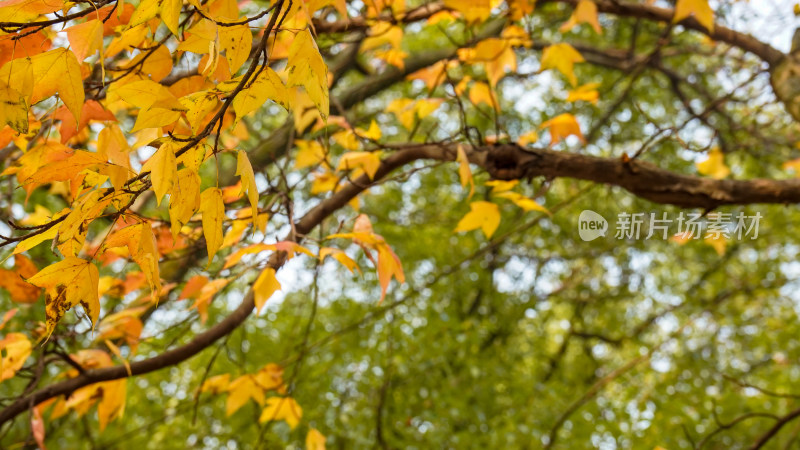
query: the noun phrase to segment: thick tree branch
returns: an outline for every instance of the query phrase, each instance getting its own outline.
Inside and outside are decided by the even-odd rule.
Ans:
[[[254,309],[254,294],[251,288],[244,297],[241,304],[227,317],[206,331],[197,335],[186,344],[153,357],[130,363],[130,375],[140,375],[178,364],[192,357],[233,331],[247,319]],[[0,412],[0,426],[29,408],[46,400],[62,395],[69,395],[79,388],[99,382],[129,377],[128,368],[122,365],[105,368],[88,370],[74,378],[52,384],[36,391],[29,395],[21,396]],[[289,239],[299,241],[332,213],[345,205],[353,198],[372,184],[369,178],[362,176],[313,208],[294,225],[298,236],[290,236]],[[397,168],[415,160],[427,158],[440,152],[424,148],[417,148],[395,153],[384,161],[375,175],[375,180],[381,179]],[[285,261],[285,254],[277,251],[270,259],[267,266],[276,270],[282,267]]]
[[[709,31],[694,18],[690,17],[681,21],[681,25],[689,29],[703,33],[715,40],[727,43],[741,49],[754,54],[772,66],[778,63],[784,57],[784,53],[748,34],[743,33],[715,24],[714,29]],[[661,22],[671,22],[674,16],[674,10],[650,5],[645,3],[634,3],[626,1],[612,0],[593,0],[600,12],[622,16],[639,18]],[[566,3],[576,7],[579,0],[539,0],[538,4],[551,3]]]
[[[554,151],[545,149],[525,149],[515,145],[503,145],[472,149],[468,154],[471,161],[487,169],[495,178],[504,179],[530,178],[540,176],[573,178],[622,187],[637,196],[660,204],[671,204],[683,207],[712,209],[721,205],[767,203],[800,203],[800,179],[781,180],[761,179],[745,180],[715,179],[681,174],[661,169],[650,162],[597,157],[581,154]]]
[[[465,148],[469,161],[484,168],[494,177],[500,179],[532,178],[537,176],[574,178],[621,187],[640,197],[659,203],[673,204],[684,207],[697,207],[709,209],[728,204],[773,203],[800,203],[800,180],[719,180],[678,174],[661,169],[651,163],[634,160],[626,161],[544,149],[528,149],[512,144]],[[354,197],[397,168],[420,159],[455,161],[457,144],[438,145],[430,144],[403,147],[384,160],[372,180],[364,176],[348,184],[313,208],[295,225],[296,235],[288,238],[298,241],[331,214],[348,203]],[[156,356],[131,363],[130,370],[133,375],[149,373],[181,362],[195,355],[242,324],[254,309],[253,291],[249,290],[238,308],[223,320],[184,345]],[[74,378],[47,386],[27,396],[21,397],[0,412],[0,425],[24,411],[31,405],[61,395],[68,395],[77,389],[93,383],[128,377],[128,368],[121,366],[90,370]],[[267,266],[278,270],[285,263],[285,254],[275,253]]]

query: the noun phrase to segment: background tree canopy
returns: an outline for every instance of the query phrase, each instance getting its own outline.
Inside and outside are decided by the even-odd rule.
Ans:
[[[800,445],[800,336],[796,223],[800,198],[800,55],[789,52],[793,2],[581,0],[274,0],[182,0],[100,1],[4,0],[0,4],[0,218],[0,441],[4,448],[645,448],[794,448]],[[608,223],[603,236],[581,228],[579,217]]]

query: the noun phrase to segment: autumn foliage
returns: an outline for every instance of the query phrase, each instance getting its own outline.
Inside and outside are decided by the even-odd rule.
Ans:
[[[554,179],[567,178],[617,186],[651,202],[710,211],[724,205],[798,202],[798,187],[793,180],[731,180],[734,159],[724,131],[696,135],[721,142],[703,147],[680,135],[681,126],[652,125],[668,118],[659,99],[625,105],[626,113],[646,117],[654,139],[645,141],[638,129],[598,138],[646,71],[664,71],[680,97],[685,80],[669,71],[670,44],[712,58],[722,41],[772,65],[783,54],[715,23],[715,13],[707,0],[664,2],[481,0],[408,1],[284,0],[159,0],[121,1],[1,0],[0,7],[0,149],[6,227],[0,237],[2,304],[0,380],[5,399],[0,421],[10,427],[7,445],[21,442],[46,448],[49,427],[82,417],[99,433],[116,421],[121,431],[136,377],[191,363],[200,352],[205,356],[178,385],[190,391],[195,420],[199,405],[216,404],[213,415],[233,420],[253,404],[258,441],[239,444],[264,448],[302,442],[310,449],[324,449],[330,430],[320,416],[305,417],[298,378],[307,354],[364,325],[366,318],[316,341],[310,340],[321,291],[317,280],[322,269],[334,266],[336,296],[360,288],[371,319],[405,302],[399,295],[429,295],[418,281],[431,273],[431,260],[450,258],[435,282],[496,251],[508,239],[541,222],[547,230],[568,228],[556,216],[587,189],[573,185],[551,190]],[[279,310],[305,275],[315,279],[304,304],[313,305],[311,318],[286,327],[300,333],[288,345],[296,355],[239,362],[238,368],[214,366],[234,332]],[[702,157],[675,164],[639,162],[668,135]],[[695,112],[691,97],[669,103],[689,110],[703,126],[714,127],[713,115],[731,99],[716,101],[699,88],[693,93],[711,106]],[[434,230],[394,229],[408,209],[435,207],[427,223]],[[487,245],[461,261],[451,254],[452,236]],[[535,441],[552,446],[573,411],[572,407]],[[706,240],[700,249],[722,259],[731,245],[726,240]],[[628,88],[582,67],[595,66],[629,77]],[[382,448],[412,444],[401,439],[389,446],[379,425],[375,439]],[[578,409],[604,386],[602,379],[574,404]],[[426,170],[438,171],[436,182],[413,178]],[[672,240],[670,249],[689,248],[686,240]],[[523,108],[536,104],[542,109],[528,118]],[[272,423],[287,427],[284,433],[269,434]],[[613,105],[606,115],[597,111],[606,99]],[[323,398],[323,392],[304,391],[303,398]],[[468,315],[481,312],[480,293]],[[631,38],[630,50],[610,46]],[[498,270],[494,258],[480,270]],[[586,42],[610,39],[595,49]],[[481,322],[464,320],[465,331]],[[621,139],[624,151],[609,151]],[[543,81],[521,87],[522,79]],[[187,438],[175,435],[175,447]]]

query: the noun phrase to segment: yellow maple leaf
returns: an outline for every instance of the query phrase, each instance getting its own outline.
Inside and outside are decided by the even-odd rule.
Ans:
[[[126,180],[135,174],[132,169],[129,153],[131,149],[120,127],[116,124],[109,124],[102,129],[99,134],[97,140],[97,152],[99,158],[110,161],[114,166],[119,168],[117,173],[111,173],[110,176],[112,184],[116,189],[120,189]]]
[[[211,41],[216,41],[220,33],[220,28],[231,28],[229,27],[218,27],[216,23],[210,20],[203,19],[194,23],[184,34],[184,38],[178,45],[177,50],[184,51],[189,51],[198,54],[207,54],[209,51],[209,45]]]
[[[34,205],[34,212],[21,219],[18,223],[26,226],[41,225],[50,221],[53,215],[50,210],[45,207],[41,205]]]
[[[424,82],[430,92],[432,91],[446,79],[446,74],[447,70],[457,66],[456,62],[442,60],[408,75],[406,78],[410,80],[420,80]]]
[[[359,136],[363,138],[375,141],[379,140],[382,136],[382,132],[376,121],[373,119],[370,124],[369,128],[366,131],[360,128],[356,128],[355,133]]]
[[[317,107],[323,119],[327,119],[329,112],[329,100],[327,67],[309,30],[305,29],[296,35],[289,50],[287,65],[288,79],[288,86],[303,86],[311,99]]]
[[[128,28],[121,32],[120,35],[114,37],[105,49],[104,56],[108,58],[112,57],[123,51],[139,46],[145,39],[150,30],[146,23],[142,23],[142,24]]]
[[[125,341],[129,346],[132,354],[136,351],[143,326],[143,324],[139,317],[149,308],[145,306],[130,308],[114,313],[107,315],[101,322],[99,326],[99,332],[94,342],[107,341],[121,339]],[[110,276],[105,276],[100,278],[100,296],[112,292],[112,289],[125,289],[122,285],[122,281]],[[112,342],[109,348],[116,352],[114,344]],[[118,357],[122,358],[118,353]]]
[[[252,216],[254,225],[257,216],[259,192],[256,185],[254,172],[246,152],[240,149],[237,153],[237,164],[236,175],[240,176],[241,180],[241,193],[247,192],[248,199],[250,203],[253,212]]]
[[[359,152],[355,151],[345,153],[340,159],[335,171],[340,171],[352,169],[361,169],[368,175],[370,179],[373,179],[380,166],[380,152]]]
[[[369,36],[364,39],[360,48],[362,52],[388,46],[392,48],[399,48],[403,37],[403,28],[386,21],[379,21],[370,27],[369,32]]]
[[[327,236],[326,239],[341,238],[352,239],[354,243],[362,247],[370,260],[376,265],[381,291],[380,302],[384,299],[386,292],[393,276],[400,283],[405,283],[405,278],[401,262],[397,256],[382,236],[374,233],[372,225],[368,216],[362,213],[356,218],[352,233],[340,233]],[[376,262],[369,250],[377,250],[378,254],[378,258]]]
[[[57,323],[68,309],[80,303],[89,317],[93,326],[97,323],[100,311],[100,306],[98,293],[99,275],[97,267],[89,261],[69,255],[63,260],[46,267],[25,281],[31,284],[45,289],[46,297],[46,303],[45,307],[47,331],[48,337],[53,331]]]
[[[15,316],[15,314],[20,310],[17,308],[13,308],[5,312],[0,320],[0,330],[1,330],[7,325],[9,320]]]
[[[265,251],[277,251],[277,246],[273,244],[254,244],[240,249],[232,253],[227,257],[223,266],[223,270],[229,268],[239,263],[244,256],[259,253]]]
[[[13,254],[15,255],[23,252],[35,247],[45,241],[54,239],[58,233],[58,227],[53,226],[43,233],[36,234],[21,241],[14,249]],[[53,216],[53,219],[57,219],[69,213],[69,209],[66,208]]]
[[[556,69],[564,75],[573,86],[577,84],[577,78],[574,73],[574,64],[586,61],[581,54],[573,47],[567,43],[560,43],[548,46],[544,49],[541,61],[541,71],[549,69]]]
[[[220,27],[220,43],[222,48],[225,52],[225,56],[228,61],[231,74],[235,74],[248,58],[252,49],[252,32],[248,25],[237,25],[239,26]]]
[[[493,235],[500,223],[500,216],[499,207],[494,203],[483,201],[475,201],[470,204],[470,212],[465,215],[459,222],[454,231],[459,232],[470,231],[480,228],[488,239]]]
[[[64,103],[75,119],[76,123],[80,123],[80,118],[85,96],[80,64],[73,52],[64,48],[58,48],[53,50],[35,55],[31,59],[34,82],[30,104],[34,104],[50,97],[57,92]]]
[[[212,187],[204,190],[201,194],[200,210],[202,214],[202,223],[203,233],[206,241],[208,257],[209,266],[216,252],[220,247],[223,241],[222,224],[225,217],[222,189]]]
[[[712,32],[714,28],[714,14],[707,0],[678,0],[676,4],[673,20],[673,23],[677,23],[691,16],[692,16],[704,27],[710,32]]]
[[[0,352],[2,352],[2,359],[0,359],[0,382],[13,377],[19,369],[21,369],[32,350],[32,345],[28,338],[23,333],[8,333],[0,342]]]
[[[224,374],[218,375],[210,377],[204,381],[200,389],[201,392],[209,392],[213,394],[217,394],[228,390],[230,382],[229,380],[230,374],[226,373]]]
[[[509,7],[511,11],[511,18],[515,21],[520,21],[524,17],[529,15],[533,13],[535,5],[535,0],[507,0]]]
[[[100,431],[104,430],[108,423],[115,419],[123,416],[126,402],[126,397],[127,379],[123,378],[117,380],[109,381],[98,384],[98,391],[102,392],[102,398],[97,408]]]
[[[103,195],[102,190],[93,190],[76,201],[58,228],[55,245],[65,256],[76,256],[81,250],[85,241],[88,230],[88,224],[98,217],[110,202],[113,198]]]
[[[324,172],[319,173],[314,173],[314,180],[312,181],[311,194],[313,195],[334,190],[338,184],[339,180],[338,176],[332,172],[327,170]]]
[[[673,235],[668,239],[670,242],[674,242],[682,246],[689,242],[693,237],[691,232],[685,231],[686,232],[677,233]]]
[[[161,84],[149,79],[143,79],[126,83],[121,85],[117,84],[112,84],[109,88],[109,95],[116,95],[123,100],[128,103],[139,108],[147,108],[154,104],[158,103],[161,107],[169,109],[180,109],[184,107],[169,90]]]
[[[134,26],[144,23],[160,15],[163,22],[172,33],[174,35],[179,36],[178,28],[180,11],[182,6],[182,0],[143,0],[134,12],[131,18],[129,25]]]
[[[524,210],[527,211],[537,211],[552,215],[549,210],[542,206],[534,200],[515,192],[502,192],[495,194],[495,196],[508,199]]]
[[[603,34],[598,19],[597,6],[592,0],[580,0],[569,20],[562,25],[559,30],[563,33],[571,30],[575,26],[581,23],[585,23],[590,24],[596,33]]]
[[[23,255],[16,255],[13,270],[0,269],[0,287],[8,291],[12,301],[22,303],[35,303],[38,299],[40,293],[40,289],[24,281],[24,278],[34,275],[39,270],[36,266],[30,259]]]
[[[260,312],[267,300],[277,291],[281,289],[280,283],[277,279],[275,270],[269,266],[261,272],[253,285],[254,297],[256,308],[256,310]]]
[[[514,72],[517,68],[517,62],[516,55],[513,50],[511,40],[496,38],[489,38],[481,41],[473,48],[459,49],[458,54],[460,60],[471,64],[478,63],[482,63],[485,68],[489,82],[492,86],[496,86],[500,79],[508,72]]]
[[[64,3],[60,0],[23,0],[19,1],[4,1],[0,7],[0,22],[15,21],[28,21],[34,19],[40,15],[52,13],[60,10],[64,7]]]
[[[588,83],[568,92],[567,102],[586,101],[596,105],[599,98],[599,93],[596,89],[602,84],[598,83]]]
[[[523,134],[518,138],[517,143],[522,146],[526,146],[537,142],[539,138],[538,133],[534,130]]]
[[[396,67],[401,70],[403,70],[405,66],[404,60],[409,56],[408,53],[400,49],[393,49],[377,50],[373,53],[377,59],[381,60],[390,65]]]
[[[783,170],[792,170],[794,171],[796,175],[800,176],[800,158],[792,160],[785,162],[782,166]]]
[[[386,108],[386,112],[395,114],[402,125],[407,129],[412,129],[416,120],[425,118],[436,110],[443,103],[443,99],[435,98],[428,98],[416,100],[405,98],[400,98],[392,101]]]
[[[273,69],[266,67],[261,72],[256,79],[238,94],[234,97],[233,106],[237,118],[243,117],[251,112],[263,107],[267,100],[271,100],[282,106],[287,110],[290,108],[289,95],[287,88],[283,83],[278,75]]]
[[[310,428],[307,434],[306,441],[306,450],[325,450],[326,448],[325,443],[327,438],[315,428]]]
[[[69,40],[71,48],[79,62],[81,62],[102,48],[103,42],[103,21],[97,19],[93,19],[66,29],[67,36]]]
[[[173,67],[172,52],[164,45],[162,45],[151,51],[140,52],[123,67],[127,69],[136,70],[139,74],[149,78],[156,82],[160,81],[168,75],[172,71]]]
[[[398,257],[387,243],[384,241],[378,243],[376,247],[378,252],[378,258],[377,269],[379,281],[381,288],[381,296],[378,302],[382,302],[385,297],[392,276],[400,283],[405,283],[405,278],[401,263]]]
[[[444,100],[436,98],[424,98],[416,101],[413,108],[417,117],[421,119],[427,117],[435,111],[440,107]]]
[[[226,415],[230,416],[243,406],[251,398],[260,405],[264,403],[264,396],[263,389],[257,383],[253,376],[248,374],[242,376],[231,382],[228,388],[228,396],[226,404]]]
[[[200,126],[203,120],[210,113],[216,108],[219,102],[216,94],[210,91],[195,92],[180,98],[179,101],[186,110],[186,118],[194,134],[198,132]]]
[[[261,414],[259,420],[260,423],[283,420],[293,429],[297,426],[302,416],[302,409],[292,397],[271,397],[266,400],[266,405]]]
[[[225,235],[222,243],[221,248],[231,247],[240,242],[246,230],[249,225],[249,221],[240,220],[234,220]],[[245,212],[243,208],[242,210],[237,211],[237,219],[239,215]],[[252,218],[252,214],[248,214],[248,218]]]
[[[585,139],[581,133],[580,126],[574,116],[568,113],[564,113],[545,122],[539,127],[542,129],[549,129],[551,137],[551,145],[557,144],[559,142],[563,139],[571,135],[577,136],[581,141],[585,143]]]
[[[360,142],[358,137],[352,129],[346,129],[335,133],[331,136],[336,143],[348,150],[356,150],[360,148]]]
[[[7,125],[19,133],[26,134],[29,126],[28,113],[28,106],[24,95],[4,83],[0,82],[0,125]]]
[[[284,384],[283,377],[284,370],[280,365],[273,363],[268,363],[253,375],[254,379],[259,386],[266,391],[269,390],[281,390]]]
[[[96,153],[80,150],[71,150],[70,150],[61,155],[66,158],[53,160],[36,168],[29,178],[23,179],[19,181],[28,189],[32,183],[35,186],[56,181],[66,181],[77,182],[86,181],[81,179],[85,174],[86,169],[94,168],[95,166],[106,165],[103,159]],[[56,156],[55,152],[51,155]]]
[[[229,283],[228,279],[220,279],[214,280],[202,286],[200,293],[197,297],[195,302],[191,307],[197,309],[203,324],[207,318],[207,310],[208,306],[215,295]]]
[[[490,106],[500,112],[500,107],[496,99],[496,96],[488,84],[481,82],[476,82],[471,86],[469,93],[469,98],[472,103],[476,105],[480,103],[483,103]]]
[[[326,161],[326,153],[324,148],[319,142],[312,140],[295,140],[295,144],[298,149],[295,159],[295,169],[300,169],[315,166]]]
[[[718,147],[715,147],[710,150],[706,160],[695,164],[699,173],[710,176],[716,179],[722,179],[730,175],[730,170],[724,161],[724,155]]]
[[[229,75],[229,69],[226,68],[227,60],[220,60],[221,50],[218,34],[214,39],[209,42],[208,50],[208,54],[201,59],[199,67],[204,67],[199,72],[207,78],[211,79],[215,78],[225,80],[223,79]],[[218,74],[218,69],[220,69],[220,63],[221,65],[222,76]]]
[[[531,46],[533,42],[530,36],[530,32],[518,25],[513,24],[505,27],[501,33],[501,37],[508,42],[511,46],[516,47],[522,46],[527,48]]]
[[[467,22],[481,22],[486,21],[489,17],[494,4],[499,3],[500,2],[489,0],[445,0],[444,2],[445,6],[461,13]]]
[[[200,189],[201,181],[197,172],[191,168],[186,167],[178,171],[170,192],[169,211],[171,230],[174,239],[176,239],[182,227],[187,224],[195,212],[200,206]]]
[[[485,182],[484,185],[492,188],[491,194],[495,195],[498,193],[507,191],[511,189],[518,184],[519,184],[519,180],[491,180]]]
[[[724,236],[720,235],[721,236],[706,236],[703,240],[704,243],[712,247],[716,251],[719,256],[723,256],[725,254],[727,245],[727,240]]]
[[[177,175],[177,164],[175,154],[175,147],[178,145],[172,141],[168,141],[161,145],[158,149],[145,163],[142,167],[142,172],[150,172],[150,177],[152,185],[152,189],[155,194],[157,205],[159,205],[164,195],[170,192]]]
[[[157,249],[156,239],[150,223],[146,221],[117,230],[116,230],[107,237],[104,244],[104,248],[127,247],[131,258],[139,265],[147,280],[151,289],[151,298],[153,302],[157,301],[161,287],[159,267],[158,263],[160,255]]]
[[[348,269],[352,274],[357,269],[361,274],[361,271],[356,262],[351,258],[343,251],[335,248],[328,247],[320,248],[318,258],[320,262],[324,261],[327,256],[330,256]]]
[[[171,106],[163,106],[156,102],[155,104],[141,109],[138,113],[136,121],[133,128],[131,130],[131,134],[144,129],[164,127],[172,124],[181,118],[181,113],[187,109],[182,106],[177,107]]]
[[[468,183],[470,187],[469,196],[470,199],[474,193],[474,181],[469,165],[469,161],[467,156],[462,146],[458,144],[457,151],[457,155],[456,160],[459,164],[459,175],[461,186],[466,187]]]

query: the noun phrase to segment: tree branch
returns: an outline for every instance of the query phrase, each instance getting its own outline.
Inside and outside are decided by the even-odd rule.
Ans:
[[[339,104],[345,110],[403,80],[408,75],[419,70],[430,66],[438,62],[455,57],[459,47],[453,47],[422,52],[404,61],[404,66],[402,70],[392,66],[387,67],[384,71],[377,75],[369,78],[340,93],[330,104]],[[285,153],[290,148],[290,142],[295,126],[293,117],[290,115],[282,125],[273,131],[253,149],[249,153],[252,164],[264,167],[273,162]],[[487,38],[499,35],[506,24],[506,19],[497,19],[487,23],[464,47],[467,47]],[[298,135],[305,134],[299,131]]]
[[[761,448],[770,440],[781,430],[783,426],[800,416],[800,409],[795,409],[795,410],[784,416],[755,442],[750,448],[752,450],[756,450]]]
[[[677,205],[681,207],[712,209],[722,205],[768,203],[800,203],[800,179],[781,180],[763,179],[744,180],[716,179],[680,174],[662,169],[646,161],[598,157],[580,154],[554,151],[546,149],[526,149],[512,145],[487,146],[467,151],[470,161],[483,167],[494,177],[500,179],[532,178],[537,176],[573,178],[622,187],[637,196],[657,203]],[[454,153],[455,149],[451,148],[449,153]]]
[[[640,197],[659,203],[673,204],[684,207],[699,207],[708,209],[727,204],[772,203],[800,203],[800,180],[719,180],[678,174],[661,169],[651,163],[635,160],[628,161],[541,149],[526,149],[513,144],[464,148],[471,163],[481,166],[495,178],[502,179],[530,178],[540,176],[574,178],[621,187]],[[295,224],[296,235],[289,238],[300,240],[331,214],[348,203],[353,198],[399,167],[420,159],[451,161],[456,160],[457,144],[438,145],[429,144],[402,147],[385,159],[371,180],[365,175],[348,184],[313,208]],[[130,374],[137,375],[152,372],[187,360],[231,332],[244,322],[254,309],[254,296],[252,288],[244,297],[239,307],[224,319],[186,344],[156,356],[131,363]],[[29,406],[60,395],[68,395],[77,389],[94,383],[128,377],[128,369],[123,365],[90,370],[74,378],[47,386],[27,396],[21,397],[0,412],[0,425],[26,410]],[[277,270],[285,263],[285,253],[274,253],[267,266]]]
[[[197,335],[186,344],[153,357],[130,363],[130,375],[141,375],[183,362],[197,354],[234,330],[244,322],[254,309],[254,293],[251,288],[244,297],[241,304],[227,317],[206,331]],[[0,426],[29,408],[46,400],[62,395],[69,395],[79,388],[99,382],[129,377],[128,369],[124,364],[111,367],[88,370],[74,378],[52,384],[27,395],[18,397],[12,404],[0,411]],[[374,183],[368,177],[362,176],[320,203],[295,224],[296,236],[293,240],[299,240],[311,231],[332,213],[345,205],[353,198]],[[379,180],[397,168],[416,160],[428,157],[430,153],[426,148],[418,148],[395,153],[383,161],[373,180]],[[284,252],[275,252],[269,260],[267,267],[277,270],[282,267],[286,259]]]
[[[772,66],[778,63],[785,55],[780,51],[748,34],[738,32],[729,28],[715,24],[714,29],[710,32],[694,18],[690,17],[681,21],[680,25],[692,30],[705,34],[714,40],[724,42],[751,53],[757,56]],[[607,13],[622,16],[646,19],[661,22],[671,22],[674,16],[674,10],[650,5],[645,3],[634,3],[616,0],[594,0],[599,12]],[[551,3],[564,3],[576,6],[579,0],[539,0],[538,4]]]

